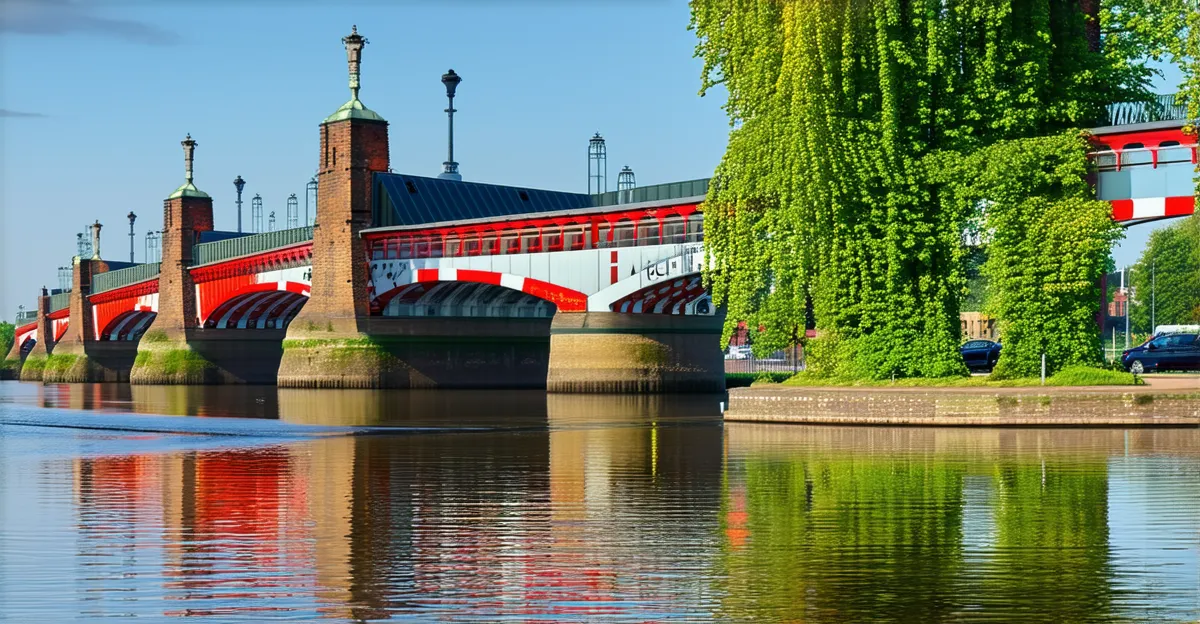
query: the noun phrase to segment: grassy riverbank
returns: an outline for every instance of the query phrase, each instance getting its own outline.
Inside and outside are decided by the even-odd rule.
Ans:
[[[934,388],[993,387],[997,388],[1042,386],[1040,378],[994,379],[988,376],[933,378],[909,378],[893,380],[870,380],[817,377],[804,372],[793,375],[787,373],[727,374],[727,386],[731,388],[775,383],[787,386],[808,387],[927,387]],[[1131,386],[1144,385],[1144,380],[1128,372],[1080,366],[1066,368],[1047,378],[1045,386]]]

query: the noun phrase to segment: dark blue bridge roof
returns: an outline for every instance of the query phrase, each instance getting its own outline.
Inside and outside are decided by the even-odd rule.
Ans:
[[[456,181],[402,174],[375,173],[376,191],[374,225],[378,227],[412,225],[578,209],[592,206],[593,197],[585,194]]]

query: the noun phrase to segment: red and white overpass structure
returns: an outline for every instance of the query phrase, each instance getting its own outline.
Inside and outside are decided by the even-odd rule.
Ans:
[[[712,315],[715,309],[700,280],[703,257],[702,195],[693,194],[652,201],[371,228],[360,233],[369,265],[370,315],[390,317],[548,317],[557,313],[613,311],[627,314]],[[194,283],[198,326],[208,329],[248,330],[285,328],[310,297],[313,246],[310,227],[197,245],[211,247],[189,271]],[[1112,202],[1114,219],[1128,225],[1194,214],[1196,207],[1193,177],[1197,159],[1197,136],[1185,134],[1182,121],[1109,126],[1092,130],[1098,198]],[[87,300],[93,309],[89,331],[99,341],[136,341],[152,325],[158,309],[158,275],[143,265],[99,276]],[[48,313],[57,341],[71,322],[66,306]],[[17,345],[39,339],[37,322],[16,328]],[[524,189],[486,186],[519,192]]]

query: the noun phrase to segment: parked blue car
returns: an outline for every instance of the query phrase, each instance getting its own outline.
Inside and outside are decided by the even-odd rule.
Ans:
[[[1200,333],[1179,333],[1159,336],[1139,346],[1123,352],[1121,361],[1127,371],[1137,374],[1165,370],[1200,370]]]
[[[972,340],[967,342],[960,347],[960,353],[968,369],[972,371],[992,371],[999,357],[1001,349],[1001,343],[987,340]]]

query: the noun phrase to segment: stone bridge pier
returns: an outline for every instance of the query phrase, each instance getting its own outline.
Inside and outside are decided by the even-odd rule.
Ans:
[[[43,293],[37,300],[37,339],[33,348],[26,356],[20,368],[19,379],[23,381],[42,381],[45,364],[53,349],[54,324],[51,318],[51,298],[43,288]],[[19,345],[14,344],[14,348],[19,349]]]
[[[164,226],[162,238],[162,259],[158,281],[158,314],[139,342],[129,379],[132,384],[191,384],[274,383],[280,357],[283,330],[257,330],[249,332],[234,332],[201,328],[199,322],[197,291],[190,269],[194,263],[193,252],[202,232],[213,231],[213,206],[211,197],[193,184],[192,168],[195,143],[190,136],[182,142],[185,154],[185,182],[164,201]]]
[[[69,294],[69,321],[64,334],[53,344],[53,351],[45,362],[42,378],[43,383],[128,382],[136,354],[136,343],[125,341],[101,341],[97,339],[93,306],[88,302],[93,277],[110,269],[109,264],[97,258],[83,259],[76,257],[73,261],[72,289]],[[96,241],[93,249],[99,249]]]
[[[605,312],[561,313],[556,314],[551,325],[547,391],[566,393],[655,393],[672,392],[695,393],[719,393],[725,390],[723,354],[717,346],[722,332],[723,316],[694,316]]]

